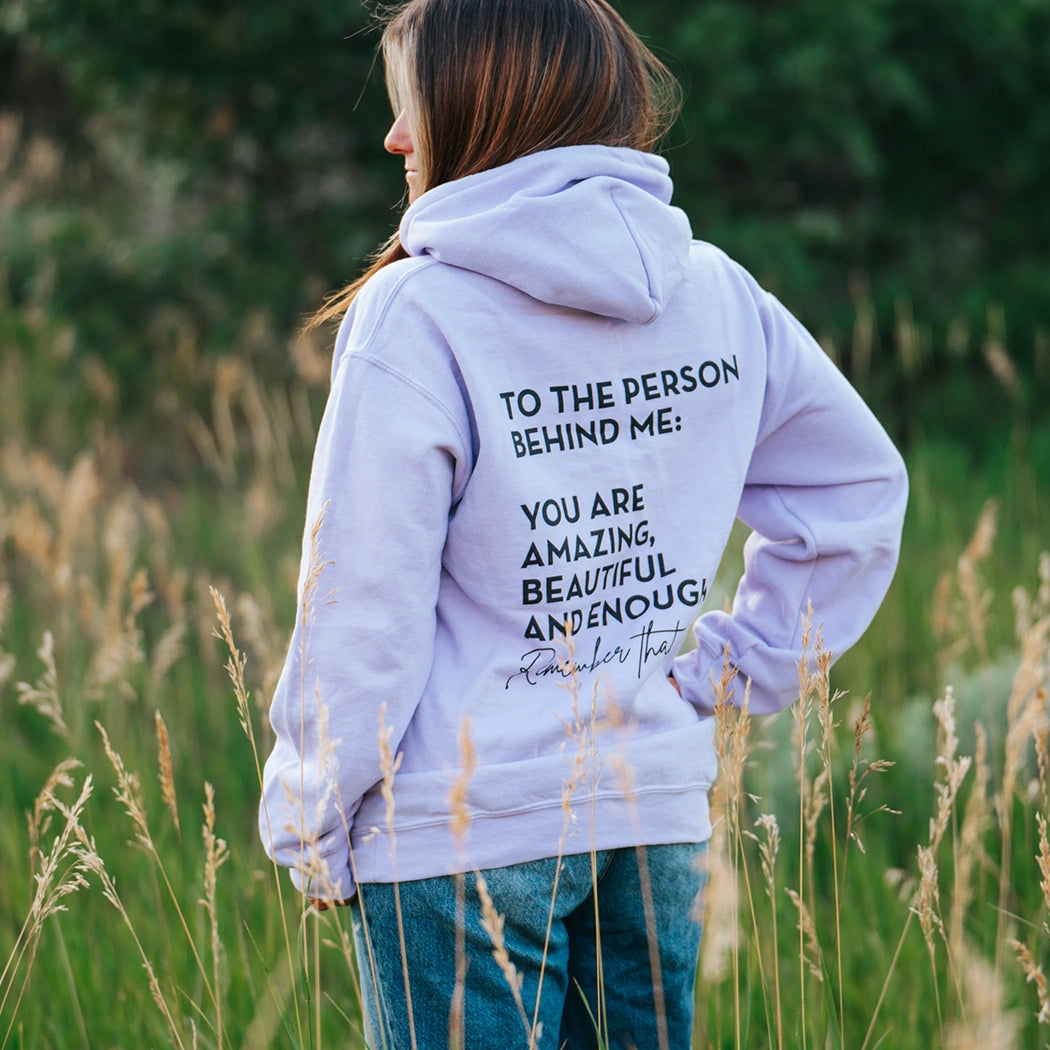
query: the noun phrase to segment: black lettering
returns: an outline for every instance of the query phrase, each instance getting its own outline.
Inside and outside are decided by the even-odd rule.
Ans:
[[[596,541],[592,549],[592,556],[597,557],[601,557],[614,552],[605,547],[605,542],[606,534],[603,528],[598,530],[591,530],[590,534]]]
[[[587,425],[576,423],[575,425],[577,445],[581,447],[585,439],[593,445],[599,444],[599,436],[597,430],[598,423],[594,419]]]
[[[722,373],[718,365],[712,361],[707,361],[699,366],[699,378],[702,385],[706,388],[711,388],[717,386],[722,380]]]
[[[546,426],[541,427],[546,452],[549,453],[555,450],[562,451],[566,450],[565,438],[562,432],[562,425],[558,424],[552,430]]]
[[[631,439],[635,440],[640,434],[647,433],[652,437],[654,433],[654,413],[650,413],[644,420],[639,421],[635,417],[631,416],[630,433]]]
[[[525,638],[537,640],[546,640],[546,639],[535,617],[530,617],[529,623],[524,633]]]
[[[524,389],[517,396],[517,400],[518,410],[525,416],[530,417],[536,415],[540,410],[542,403],[539,395],[536,391],[529,389]],[[527,403],[530,407],[526,407]]]
[[[533,566],[541,566],[544,564],[539,551],[535,543],[529,545],[530,546],[524,561],[520,568],[525,568]]]
[[[547,541],[547,564],[550,565],[556,560],[562,559],[566,561],[571,561],[572,557],[569,547],[569,539],[567,535],[559,545],[550,540]]]
[[[695,606],[703,602],[707,596],[706,578],[699,583],[694,579],[682,580],[677,589],[677,597],[679,601],[688,606]]]
[[[674,603],[675,597],[672,585],[668,584],[665,589],[666,601],[661,603],[659,590],[654,590],[653,595],[653,604],[655,608],[663,610],[670,609]]]
[[[580,390],[574,383],[572,389],[573,395],[574,411],[579,411],[583,408],[592,409],[595,407],[594,396],[591,383],[587,383],[582,394]]]

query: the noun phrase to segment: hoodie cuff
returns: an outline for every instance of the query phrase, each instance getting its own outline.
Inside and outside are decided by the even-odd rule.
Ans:
[[[318,863],[311,865],[308,871],[298,867],[289,868],[291,880],[296,889],[305,896],[315,900],[321,900],[331,902],[347,902],[356,895],[356,885],[348,866],[337,872],[331,872],[325,860],[321,858]]]

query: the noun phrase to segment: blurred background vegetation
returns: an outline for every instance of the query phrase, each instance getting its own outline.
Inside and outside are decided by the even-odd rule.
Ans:
[[[1050,207],[1050,5],[1044,0],[804,0],[711,0],[693,4],[624,0],[623,13],[679,74],[688,102],[668,145],[679,204],[690,214],[696,235],[720,244],[778,293],[825,342],[902,443],[936,433],[980,456],[988,429],[1003,429],[1039,410],[1035,390],[1050,384]],[[358,2],[209,3],[204,0],[7,0],[0,12],[0,152],[5,190],[0,202],[0,296],[11,306],[36,302],[71,331],[70,364],[91,354],[115,382],[120,412],[145,412],[171,376],[180,340],[212,354],[227,353],[251,324],[258,361],[273,375],[292,367],[287,338],[321,295],[357,275],[363,256],[396,226],[401,168],[380,147],[390,116],[374,52],[377,36],[369,11]]]

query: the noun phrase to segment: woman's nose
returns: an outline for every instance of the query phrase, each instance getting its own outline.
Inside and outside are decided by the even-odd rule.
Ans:
[[[387,133],[383,143],[385,149],[392,154],[408,154],[414,151],[408,120],[406,112],[402,111],[398,116]]]

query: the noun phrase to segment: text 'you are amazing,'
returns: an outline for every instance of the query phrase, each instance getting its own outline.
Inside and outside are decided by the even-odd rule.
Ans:
[[[523,637],[543,641],[590,629],[631,622],[678,607],[695,608],[706,598],[707,583],[682,574],[659,548],[646,513],[644,482],[627,487],[616,486],[582,497],[575,493],[522,504],[520,508],[529,523],[531,539],[522,562],[522,606],[531,613]],[[536,607],[558,610],[546,613],[546,623]],[[670,629],[676,637],[683,629],[678,622]]]

